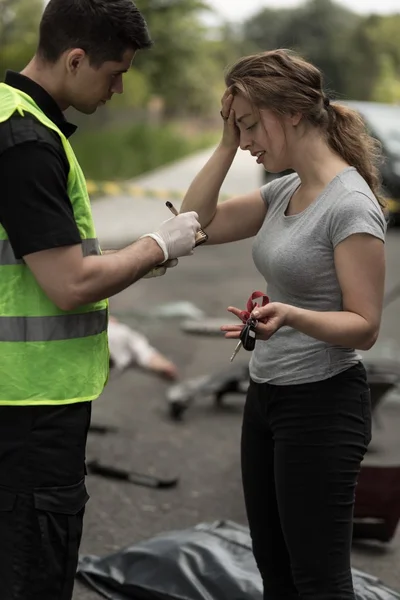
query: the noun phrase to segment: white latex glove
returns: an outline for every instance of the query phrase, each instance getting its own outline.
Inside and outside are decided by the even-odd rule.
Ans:
[[[164,265],[167,260],[189,255],[193,254],[196,241],[196,234],[201,227],[198,221],[198,213],[192,212],[183,213],[173,217],[162,223],[157,232],[146,234],[140,237],[152,237],[158,244],[163,251],[164,255]]]
[[[143,278],[144,279],[157,277],[165,275],[166,271],[171,268],[175,267],[178,263],[178,259],[171,259],[158,266],[154,268],[146,274]]]

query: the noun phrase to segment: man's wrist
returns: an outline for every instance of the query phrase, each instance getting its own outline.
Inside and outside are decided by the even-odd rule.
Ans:
[[[165,262],[169,259],[168,254],[167,248],[165,243],[159,235],[155,233],[151,233],[143,235],[138,239],[142,240],[148,240],[149,246],[151,249],[155,256],[155,265],[160,265]]]

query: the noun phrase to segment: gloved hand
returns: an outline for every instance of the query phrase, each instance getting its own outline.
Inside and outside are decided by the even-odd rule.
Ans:
[[[175,267],[178,263],[178,259],[171,259],[158,266],[154,268],[146,274],[143,278],[144,279],[157,277],[165,275],[167,269]]]
[[[196,240],[196,234],[201,227],[198,221],[198,213],[192,212],[183,213],[173,217],[162,223],[157,232],[146,234],[140,237],[152,237],[158,244],[163,251],[165,260],[163,264],[170,259],[191,255],[195,246]]]

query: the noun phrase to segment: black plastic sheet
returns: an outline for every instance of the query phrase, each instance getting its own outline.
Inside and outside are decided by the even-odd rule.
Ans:
[[[78,577],[108,600],[262,600],[262,583],[251,550],[250,538],[248,529],[229,521],[222,521],[214,523],[198,525],[191,529],[167,532],[153,538],[128,547],[103,558],[92,556],[82,556],[78,567]],[[375,577],[353,570],[353,577],[357,600],[400,600],[400,595],[386,587]]]

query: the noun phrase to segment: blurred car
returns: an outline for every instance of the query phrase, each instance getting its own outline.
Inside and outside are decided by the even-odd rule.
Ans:
[[[395,105],[371,102],[357,101],[342,101],[342,103],[358,111],[363,118],[371,135],[380,141],[385,159],[381,166],[382,190],[387,199],[387,208],[391,224],[400,225],[400,105]],[[265,183],[290,173],[292,171],[288,170],[277,174],[272,174],[265,171],[264,178]]]

